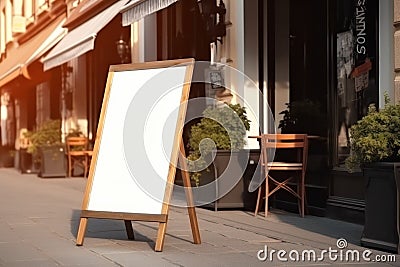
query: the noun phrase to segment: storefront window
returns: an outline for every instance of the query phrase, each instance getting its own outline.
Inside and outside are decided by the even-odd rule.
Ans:
[[[43,124],[46,121],[50,119],[50,89],[47,83],[45,82],[36,86],[36,125],[39,126]]]
[[[377,103],[378,98],[377,63],[377,41],[378,0],[337,0],[336,25],[336,58],[337,68],[336,91],[337,95],[336,118],[336,142],[337,146],[336,165],[342,165],[350,152],[350,142],[351,134],[349,130],[352,125],[366,114],[368,107],[371,103]]]

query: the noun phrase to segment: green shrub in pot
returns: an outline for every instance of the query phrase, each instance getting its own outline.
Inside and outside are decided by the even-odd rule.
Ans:
[[[351,171],[365,164],[376,162],[400,162],[400,104],[391,105],[387,94],[385,94],[385,104],[383,108],[378,111],[375,105],[371,104],[368,110],[368,114],[350,128],[351,155],[346,159],[346,166],[350,172]]]
[[[206,162],[204,158],[210,154],[213,149],[237,151],[243,148],[245,144],[246,131],[250,129],[250,121],[248,120],[245,108],[238,104],[226,104],[221,107],[209,107],[204,110],[203,117],[200,122],[192,126],[190,131],[189,144],[190,151],[188,156],[189,162],[189,170],[191,170],[191,178],[198,186],[201,173],[196,170],[204,169],[206,166]],[[206,141],[209,137],[215,144]]]
[[[61,145],[61,120],[48,120],[35,130],[33,131],[29,131],[24,135],[30,140],[30,144],[26,150],[30,153],[36,153],[38,148],[42,146]]]

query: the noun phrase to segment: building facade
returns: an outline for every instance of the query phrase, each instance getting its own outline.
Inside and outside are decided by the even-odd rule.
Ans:
[[[307,188],[311,213],[342,218],[347,213],[355,216],[357,222],[361,222],[364,205],[363,198],[362,173],[358,172],[351,174],[347,172],[344,162],[350,151],[350,140],[349,127],[365,115],[370,104],[384,105],[384,93],[388,93],[392,100],[398,102],[398,51],[397,32],[392,29],[398,29],[398,1],[361,0],[353,1],[340,0],[310,1],[289,0],[275,1],[214,1],[217,6],[222,2],[226,8],[225,20],[226,24],[226,35],[222,36],[222,42],[215,42],[217,53],[212,53],[208,42],[200,44],[202,31],[196,28],[196,35],[185,30],[185,25],[192,29],[196,15],[190,12],[196,9],[187,2],[179,1],[154,15],[149,15],[138,22],[132,22],[132,30],[151,25],[159,32],[157,39],[157,60],[185,57],[194,57],[198,60],[211,60],[226,63],[251,78],[256,86],[243,83],[234,79],[226,79],[225,86],[244,96],[242,104],[250,103],[261,120],[251,128],[257,133],[268,127],[266,110],[271,109],[277,128],[283,118],[283,113],[287,108],[287,104],[302,107],[303,111],[298,115],[306,120],[304,127],[295,130],[318,136],[318,140],[312,142],[310,152],[311,169],[308,174]],[[207,88],[191,88],[199,96],[205,96]],[[203,25],[207,25],[200,10],[197,16]],[[281,206],[291,207],[282,195]],[[257,148],[259,144],[249,142],[249,148]],[[144,37],[141,44],[145,47],[148,43]],[[191,45],[192,40],[197,40],[196,46]],[[241,102],[241,100],[233,97],[233,101]],[[278,127],[278,131],[289,131]],[[144,52],[141,60],[146,60]]]
[[[248,114],[252,124],[250,134],[256,134],[268,128],[268,109],[274,115],[276,128],[284,118],[281,112],[287,110],[287,103],[309,108],[312,113],[302,113],[302,118],[317,114],[305,124],[309,133],[320,138],[311,145],[310,157],[315,164],[307,182],[311,205],[315,213],[325,215],[330,208],[334,214],[337,207],[345,206],[351,211],[363,209],[362,193],[354,198],[337,188],[336,179],[348,181],[362,174],[347,174],[343,164],[349,150],[349,127],[364,115],[369,104],[383,105],[383,96],[386,91],[395,102],[400,101],[400,1],[396,0],[244,0],[201,0],[147,0],[143,1],[105,0],[5,0],[0,2],[0,78],[1,100],[1,144],[19,148],[20,133],[35,128],[48,119],[62,119],[64,137],[71,130],[80,130],[94,142],[109,66],[115,64],[193,57],[198,61],[213,61],[223,63],[243,73],[247,80],[225,73],[225,86],[244,98],[222,95],[222,99],[247,105],[256,114]],[[190,97],[209,96],[212,92],[205,85],[193,85]],[[258,141],[248,140],[248,148],[258,148]]]
[[[61,89],[60,82],[61,72],[58,68],[50,72],[44,72],[40,58],[62,38],[66,31],[62,27],[67,15],[67,6],[64,0],[6,0],[0,2],[0,79],[1,101],[1,146],[18,151],[21,145],[26,146],[25,142],[19,140],[24,138],[24,132],[32,130],[46,120],[60,118],[59,105],[59,96]]]

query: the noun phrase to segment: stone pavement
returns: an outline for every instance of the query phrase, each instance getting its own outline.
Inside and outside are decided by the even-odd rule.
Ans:
[[[355,261],[335,260],[321,250],[337,249],[336,242],[338,238],[345,238],[348,243],[347,248],[339,251],[345,252],[354,249],[361,253],[367,249],[359,246],[359,241],[362,231],[362,226],[324,218],[309,216],[301,218],[296,214],[290,214],[276,210],[266,219],[262,216],[254,217],[251,212],[232,210],[216,212],[200,208],[196,209],[201,233],[202,245],[193,245],[188,217],[185,208],[171,208],[163,252],[154,252],[154,243],[157,233],[157,223],[133,222],[136,240],[132,241],[127,240],[123,221],[89,219],[84,245],[80,247],[75,246],[76,233],[79,222],[80,209],[86,182],[85,178],[53,178],[43,179],[31,174],[20,175],[15,169],[0,169],[0,266],[158,266],[323,266],[327,265],[344,266],[400,266],[400,257],[395,255],[396,262],[376,263],[378,262]],[[274,250],[286,250],[286,255],[280,255],[289,261],[279,261],[275,252],[272,262],[269,257],[264,261],[258,260],[257,253],[266,248],[270,252]],[[303,253],[310,250],[314,250],[317,256],[323,255],[323,260],[290,261],[289,254],[293,258]],[[392,255],[374,250],[369,258],[374,259],[376,255]],[[259,253],[260,257],[264,257],[265,253]]]

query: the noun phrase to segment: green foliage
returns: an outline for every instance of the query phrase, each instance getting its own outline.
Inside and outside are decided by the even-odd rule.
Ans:
[[[77,128],[73,128],[69,130],[67,136],[66,134],[66,139],[70,137],[84,137],[84,135],[83,134],[78,125],[78,127]],[[73,146],[69,148],[71,149],[69,150],[74,151],[83,151],[87,149],[87,147],[83,146]]]
[[[78,128],[70,129],[67,135],[66,134],[66,138],[71,137],[79,137],[83,136],[83,134],[81,130],[79,128],[78,126]]]
[[[36,130],[27,132],[25,135],[30,140],[30,144],[27,150],[30,153],[34,153],[37,151],[38,147],[48,145],[61,144],[61,120],[49,120],[41,125],[41,127]]]
[[[374,105],[369,105],[368,114],[350,128],[351,144],[351,154],[346,160],[346,167],[351,171],[365,163],[388,161],[400,161],[400,104],[393,105],[389,104],[390,100],[386,93],[385,96],[385,107],[378,111]]]
[[[188,145],[191,150],[188,157],[189,161],[189,170],[191,170],[191,178],[195,181],[198,186],[199,182],[200,174],[197,170],[204,169],[206,166],[206,162],[204,158],[209,155],[214,148],[219,149],[237,151],[243,148],[245,144],[245,140],[246,130],[250,130],[250,121],[248,120],[245,108],[240,106],[240,104],[229,104],[222,107],[208,108],[204,110],[203,117],[200,122],[192,126]]]
[[[326,127],[326,121],[322,112],[320,104],[318,102],[314,102],[308,99],[300,101],[293,101],[290,103],[286,103],[287,109],[278,114],[283,114],[283,119],[279,121],[278,129],[279,127],[283,133],[303,133],[321,135]]]

